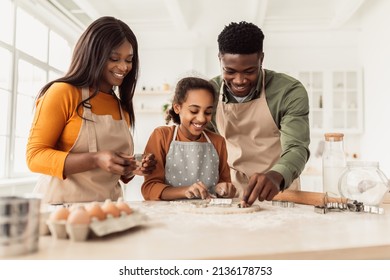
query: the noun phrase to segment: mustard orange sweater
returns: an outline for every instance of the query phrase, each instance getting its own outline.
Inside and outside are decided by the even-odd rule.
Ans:
[[[145,149],[145,153],[153,153],[157,162],[156,167],[152,174],[145,176],[145,180],[141,188],[142,194],[145,200],[159,200],[164,189],[170,185],[165,184],[165,168],[166,156],[169,150],[170,144],[173,138],[174,130],[175,126],[163,126],[155,129],[149,139]],[[230,171],[227,161],[227,152],[225,139],[221,136],[210,131],[206,131],[207,136],[209,137],[211,142],[214,146],[219,156],[219,182],[231,182]],[[191,140],[187,139],[182,133],[180,129],[178,129],[177,137],[177,141],[190,142]],[[207,138],[202,134],[198,142],[207,142]]]
[[[48,90],[45,95],[37,100],[35,114],[29,136],[26,155],[27,164],[31,171],[53,176],[63,179],[64,162],[70,150],[77,139],[82,122],[83,107],[79,107],[79,115],[76,111],[76,107],[82,99],[81,88],[77,88],[67,83],[54,83]],[[116,120],[120,120],[120,113],[117,99],[112,95],[100,92],[91,99],[92,113],[99,115],[110,115]],[[127,122],[129,125],[129,116],[127,112],[123,111]]]

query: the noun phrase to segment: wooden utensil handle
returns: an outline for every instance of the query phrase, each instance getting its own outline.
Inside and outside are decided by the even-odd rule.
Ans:
[[[325,193],[315,192],[302,191],[294,190],[286,190],[282,192],[281,192],[273,198],[273,200],[282,201],[294,202],[295,203],[309,205],[320,206],[324,206],[326,203],[331,202],[346,203],[346,199],[344,198],[335,198],[327,196]]]

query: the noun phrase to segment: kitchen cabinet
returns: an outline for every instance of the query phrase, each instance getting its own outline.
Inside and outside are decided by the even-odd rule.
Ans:
[[[321,72],[312,72],[308,71],[306,72],[299,72],[297,77],[302,83],[305,87],[308,93],[309,97],[310,115],[309,115],[311,127],[312,131],[318,129],[318,130],[323,129],[325,125],[324,122],[324,111],[325,113],[324,104],[324,97],[325,93],[324,82],[324,74]]]
[[[332,127],[337,130],[337,129],[360,132],[362,129],[362,96],[359,84],[358,72],[354,71],[341,72],[337,71],[332,73],[332,94],[331,116],[333,116],[332,123]]]
[[[312,71],[298,71],[288,73],[302,82],[306,89],[309,96],[310,112],[309,116],[312,134],[322,134],[329,131],[336,131],[346,133],[354,133],[358,134],[363,132],[363,99],[361,71],[356,70],[334,70]]]

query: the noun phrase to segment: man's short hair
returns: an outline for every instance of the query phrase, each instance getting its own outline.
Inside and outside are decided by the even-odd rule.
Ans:
[[[226,26],[224,28],[218,37],[218,41],[219,53],[223,54],[227,53],[234,54],[249,54],[258,53],[263,51],[263,45],[264,35],[262,31],[259,27],[254,24],[243,21],[239,22],[240,23],[233,22]]]

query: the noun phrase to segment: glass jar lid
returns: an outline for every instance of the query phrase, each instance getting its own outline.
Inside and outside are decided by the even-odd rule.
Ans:
[[[325,140],[328,141],[342,141],[344,136],[344,134],[342,133],[325,133]]]

